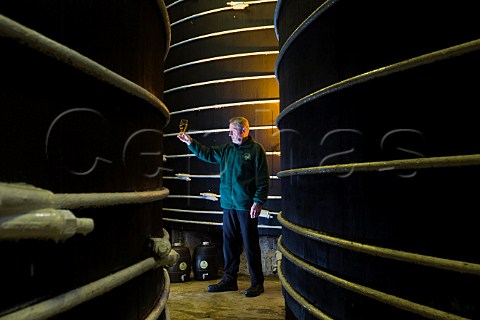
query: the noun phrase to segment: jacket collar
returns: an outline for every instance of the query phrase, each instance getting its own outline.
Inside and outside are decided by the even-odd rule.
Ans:
[[[232,141],[231,144],[238,149],[249,148],[254,141],[253,137],[249,135],[246,140],[245,142],[240,145],[234,144]]]

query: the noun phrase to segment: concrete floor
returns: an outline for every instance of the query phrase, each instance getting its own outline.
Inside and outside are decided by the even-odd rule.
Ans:
[[[171,320],[193,320],[204,319],[225,320],[229,319],[256,320],[268,319],[273,320],[285,319],[285,305],[280,282],[276,275],[266,276],[264,285],[266,291],[257,297],[246,298],[243,293],[250,285],[249,275],[240,275],[238,281],[239,290],[232,292],[211,293],[207,291],[207,285],[218,283],[221,279],[204,281],[198,281],[193,279],[189,281],[180,283],[171,283],[169,299],[168,298],[167,307]]]

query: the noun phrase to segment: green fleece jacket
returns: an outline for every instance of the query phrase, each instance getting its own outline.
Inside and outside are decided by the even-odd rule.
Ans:
[[[220,193],[221,197],[220,201],[221,207],[225,209],[250,210],[253,203],[264,204],[267,200],[269,189],[269,173],[265,150],[260,143],[255,142],[253,138],[249,136],[246,141],[240,145],[235,144],[232,142],[221,146],[209,147],[205,146],[193,139],[191,144],[188,147],[198,158],[204,161],[220,165]]]

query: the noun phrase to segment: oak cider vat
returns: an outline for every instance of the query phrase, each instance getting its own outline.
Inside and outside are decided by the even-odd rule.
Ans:
[[[185,282],[190,280],[190,276],[192,268],[192,262],[191,255],[190,251],[188,247],[184,246],[182,242],[175,242],[173,245],[173,249],[179,254],[179,258],[176,264],[170,267],[168,271],[170,277],[170,281],[173,283]]]
[[[204,241],[199,245],[195,247],[193,254],[193,262],[194,260],[193,268],[194,276],[195,280],[209,280],[216,279],[218,274],[219,266],[219,261],[218,250],[216,245],[212,244],[208,241]]]
[[[480,178],[480,153],[476,119],[472,115],[471,101],[475,100],[477,88],[471,80],[480,71],[480,32],[475,19],[473,5],[452,6],[430,0],[417,2],[414,7],[398,6],[389,1],[278,0],[275,19],[280,48],[276,69],[280,90],[280,113],[276,121],[281,134],[281,169],[282,210],[276,217],[283,227],[278,246],[282,256],[278,273],[284,289],[286,320],[334,319],[358,320],[480,319],[480,301],[475,293],[480,286],[479,232],[472,209],[477,207],[478,191],[469,186]]]
[[[163,187],[163,175],[156,169],[164,165],[160,156],[143,156],[142,153],[163,154],[163,130],[170,120],[169,111],[163,103],[163,81],[164,57],[169,48],[170,29],[164,1],[134,0],[105,2],[93,1],[18,1],[0,2],[0,46],[2,50],[0,88],[0,144],[2,148],[2,167],[0,171],[0,208],[2,219],[5,212],[24,215],[25,208],[8,207],[5,198],[22,199],[34,219],[24,220],[21,232],[1,232],[0,249],[3,258],[0,267],[1,296],[0,319],[86,319],[94,315],[99,319],[133,320],[151,318],[164,319],[168,316],[164,308],[169,282],[158,253],[169,254],[168,246],[161,246],[168,236],[163,227],[161,194],[169,191]],[[93,221],[93,231],[73,234],[75,221]],[[71,199],[54,205],[33,201],[30,192],[45,195],[45,199]],[[69,223],[63,228],[51,229],[64,216]],[[32,220],[39,221],[40,227],[30,228]]]

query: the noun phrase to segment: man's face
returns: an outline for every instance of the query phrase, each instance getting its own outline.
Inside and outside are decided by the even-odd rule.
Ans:
[[[238,145],[242,144],[243,138],[243,134],[244,130],[242,130],[238,129],[235,125],[231,123],[229,126],[229,135],[233,143],[238,144]]]

